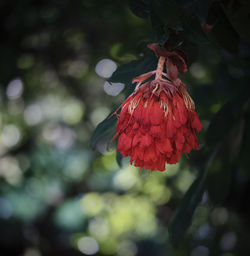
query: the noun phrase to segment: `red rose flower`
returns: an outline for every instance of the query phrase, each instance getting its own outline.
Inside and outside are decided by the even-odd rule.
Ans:
[[[177,163],[182,153],[188,153],[193,149],[199,150],[197,142],[196,133],[200,131],[202,126],[195,110],[193,101],[187,91],[185,86],[177,76],[179,72],[186,72],[186,62],[182,55],[178,51],[169,52],[160,48],[155,44],[148,46],[155,51],[156,55],[160,55],[158,66],[156,70],[142,75],[134,79],[132,83],[136,82],[137,86],[135,90],[123,103],[120,107],[121,111],[118,117],[117,125],[116,129],[118,138],[117,152],[119,152],[126,157],[130,156],[130,163],[145,169],[164,171],[166,163],[173,164]],[[155,79],[147,82],[144,81],[153,75],[155,75]],[[167,73],[163,73],[165,64]]]

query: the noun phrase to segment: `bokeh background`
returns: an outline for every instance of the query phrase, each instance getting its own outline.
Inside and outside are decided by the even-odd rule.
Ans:
[[[136,1],[82,0],[0,1],[0,237],[0,255],[45,256],[56,255],[67,256],[76,255],[161,256],[166,255],[187,256],[250,256],[250,225],[249,136],[250,116],[249,105],[250,57],[247,1],[230,1],[232,6],[228,7],[228,1],[212,1],[217,3],[211,19],[216,21],[212,37],[206,40],[198,33],[187,29],[190,41],[187,50],[189,72],[182,77],[196,103],[196,107],[203,124],[203,129],[199,136],[201,151],[192,153],[189,159],[183,157],[177,165],[167,165],[165,172],[139,173],[138,169],[129,165],[127,159],[119,159],[117,164],[114,144],[108,144],[107,136],[99,136],[94,151],[90,145],[91,135],[98,124],[124,100],[125,95],[132,87],[124,82],[129,76],[113,83],[106,82],[116,69],[119,80],[119,66],[140,59],[150,54],[145,45],[159,37],[155,33],[158,22],[151,24],[150,19],[142,19],[148,16],[148,1]],[[246,28],[236,26],[240,16]],[[221,4],[226,8],[228,16],[221,13]],[[192,3],[196,1],[179,1]]]

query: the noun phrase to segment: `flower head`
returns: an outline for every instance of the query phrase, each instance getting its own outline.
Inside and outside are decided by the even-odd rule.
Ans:
[[[181,54],[177,52],[169,52],[166,50],[161,50],[155,43],[148,47],[153,49],[159,58],[158,65],[156,70],[137,77],[133,80],[137,85],[135,91],[125,100],[121,106],[121,111],[118,117],[117,125],[116,129],[118,138],[117,152],[125,156],[130,156],[130,163],[145,169],[164,171],[166,163],[173,164],[177,163],[182,153],[188,153],[193,149],[199,149],[197,142],[196,133],[201,130],[201,123],[195,111],[194,104],[184,85],[181,80],[177,77],[179,72],[185,72],[187,69],[185,60]],[[152,80],[146,82],[152,75],[156,77]],[[166,67],[166,73],[164,73],[164,64]]]

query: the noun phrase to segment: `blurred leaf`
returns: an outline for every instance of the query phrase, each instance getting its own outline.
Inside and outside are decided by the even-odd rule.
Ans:
[[[207,186],[210,198],[213,202],[221,205],[228,195],[232,182],[233,171],[239,158],[239,155],[241,151],[243,136],[245,128],[245,122],[244,115],[241,115],[235,123],[231,129],[228,135],[225,139],[219,153],[212,170],[210,172],[208,179],[208,186]],[[220,185],[223,184],[223,186]]]
[[[205,21],[208,14],[209,9],[212,3],[212,0],[205,0],[201,1],[193,0],[179,0],[180,5],[185,9],[185,11],[189,13],[189,15],[192,14],[196,15],[199,19],[200,20],[204,22]]]
[[[139,60],[133,61],[129,63],[120,66],[113,74],[109,80],[111,82],[119,82],[127,84],[131,83],[133,78],[137,76],[155,69],[157,63],[157,59],[153,53],[151,53]]]
[[[208,43],[208,40],[201,27],[200,22],[197,18],[191,17],[187,17],[183,18],[183,33],[186,39],[196,44],[201,44]]]
[[[174,0],[170,0],[166,1],[162,0],[153,0],[152,3],[152,8],[154,12],[161,21],[165,26],[166,29],[171,28],[175,28],[178,23],[179,26],[180,22],[180,19],[183,13],[183,11],[178,2]]]
[[[249,103],[248,110],[245,115],[245,129],[243,137],[242,148],[241,152],[240,153],[240,158],[239,162],[242,169],[246,170],[249,177],[250,177],[249,159],[250,145],[250,132],[249,134],[250,128],[250,105]]]
[[[239,3],[235,1],[230,1],[230,5],[227,9],[225,6],[223,9],[228,19],[234,28],[238,33],[241,37],[250,42],[250,31],[249,27],[250,17],[250,3],[248,2],[241,1],[241,3]]]
[[[194,62],[197,60],[199,53],[199,51],[197,51],[197,45],[195,43],[185,40],[187,41],[183,41],[182,45],[181,43],[181,48],[186,54],[187,52],[187,65],[189,66]]]
[[[172,37],[170,37],[167,43],[167,47],[169,50],[173,50],[180,47],[184,42],[183,32],[178,33],[180,34],[175,35]]]
[[[171,223],[170,228],[170,238],[173,244],[176,245],[183,239],[187,229],[191,223],[193,214],[196,208],[200,202],[205,189],[205,186],[208,172],[212,164],[217,153],[218,147],[215,147],[212,152],[204,168],[200,171],[199,175],[196,179],[192,184],[186,193]]]
[[[122,162],[123,156],[120,152],[116,152],[116,158],[117,164],[120,166],[118,167],[122,167]]]
[[[155,69],[157,64],[157,59],[153,53],[150,53],[145,57],[139,60],[130,62],[119,67],[118,68],[113,74],[109,80],[111,82],[120,82],[125,84],[126,85],[125,89],[126,93],[126,96],[130,95],[133,91],[134,90],[134,86],[132,85],[132,81],[135,77],[147,72],[151,71]]]
[[[207,131],[206,138],[206,143],[209,145],[214,145],[221,141],[228,133],[232,127],[242,111],[242,109],[247,100],[249,100],[249,94],[247,93],[243,93],[231,100],[221,108],[212,120]]]
[[[97,143],[102,139],[106,137],[111,138],[115,135],[115,125],[117,120],[116,115],[113,115],[113,116],[109,118],[110,115],[105,119],[98,125],[94,131],[90,141],[90,145],[93,150],[95,148]],[[112,111],[111,114],[113,113]]]
[[[54,214],[55,223],[60,227],[67,230],[72,231],[80,231],[82,228],[83,223],[84,225],[85,218],[84,213],[81,207],[80,202],[75,200],[76,199],[70,199],[66,200],[58,206]]]
[[[164,33],[164,34],[158,42],[159,45],[162,46],[166,43],[169,38],[169,32],[168,31]]]
[[[218,44],[226,50],[235,55],[238,53],[239,41],[239,37],[231,25],[224,13],[221,11],[211,32],[213,33],[209,33],[209,37],[211,41]]]
[[[157,37],[155,40],[158,41],[156,40],[161,40],[161,38],[165,31],[164,24],[159,17],[155,12],[154,10],[151,10],[150,18],[152,27]]]
[[[150,0],[129,0],[129,6],[132,12],[137,16],[141,18],[148,18],[150,11]]]

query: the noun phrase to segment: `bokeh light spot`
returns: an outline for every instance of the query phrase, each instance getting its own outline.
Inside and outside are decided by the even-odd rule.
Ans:
[[[117,68],[117,66],[115,62],[109,59],[102,59],[102,60],[98,62],[95,68],[96,73],[101,77],[105,78],[109,78]]]
[[[24,111],[24,118],[26,123],[31,126],[35,125],[41,122],[42,118],[42,114],[40,105],[36,104],[32,104],[28,106],[27,106]]]
[[[199,63],[193,63],[190,68],[190,72],[192,75],[194,77],[198,79],[199,79],[203,78],[206,74],[204,67]]]
[[[99,194],[95,193],[88,193],[81,199],[81,203],[83,208],[84,213],[85,213],[90,216],[94,216],[98,214],[102,209],[103,207],[103,203],[102,199]]]
[[[41,256],[41,253],[37,250],[39,249],[33,248],[27,248],[24,253],[23,255],[26,256]]]
[[[18,59],[17,64],[18,68],[23,69],[27,69],[33,66],[34,62],[34,59],[32,55],[26,54],[24,55],[23,55]]]
[[[126,241],[121,242],[119,246],[117,251],[118,255],[123,256],[132,256],[136,255],[136,254],[138,250],[136,244],[134,242],[126,240]]]
[[[89,255],[93,255],[98,252],[99,248],[99,246],[97,242],[94,238],[90,237],[83,237],[79,239],[77,243],[78,249],[84,254]]]
[[[92,235],[97,238],[102,239],[106,237],[109,233],[109,227],[108,223],[105,219],[101,218],[95,218],[91,220],[89,224],[89,230]]]
[[[136,182],[136,176],[134,172],[132,172],[130,166],[129,166],[124,169],[123,169],[116,173],[115,177],[114,175],[113,183],[115,187],[116,188],[120,189],[126,191],[124,190],[129,190]]]
[[[16,79],[11,80],[7,87],[6,92],[7,97],[10,99],[16,99],[20,98],[21,94],[22,96],[23,88],[23,84],[21,80],[21,79],[18,78]]]
[[[10,202],[6,199],[2,197],[0,197],[0,218],[5,219],[7,219],[11,217],[12,213],[13,209],[12,211],[12,206]]]
[[[220,241],[220,245],[221,249],[225,251],[233,249],[237,241],[237,238],[235,233],[233,232],[229,232],[225,233],[222,237]]]
[[[67,123],[73,125],[79,123],[81,120],[83,116],[84,111],[83,113],[84,108],[82,104],[80,102],[76,101],[73,101],[69,103],[63,108],[63,114],[62,112],[63,120]]]
[[[21,137],[20,131],[19,130],[17,126],[10,124],[5,126],[2,131],[1,138],[4,145],[8,147],[12,147],[16,145],[19,141]]]
[[[111,96],[115,96],[119,95],[120,92],[124,89],[125,85],[122,83],[110,83],[106,81],[104,84],[104,90],[107,94]]]
[[[226,223],[228,219],[228,212],[225,208],[221,207],[219,207],[214,209],[211,216],[213,224],[216,226],[218,225],[222,225]]]
[[[196,249],[195,247],[191,253],[191,256],[208,256],[209,254],[209,249],[207,247],[203,246],[197,246]]]

